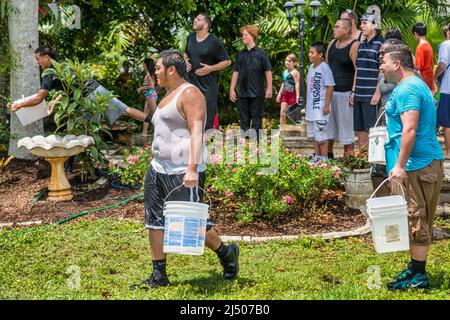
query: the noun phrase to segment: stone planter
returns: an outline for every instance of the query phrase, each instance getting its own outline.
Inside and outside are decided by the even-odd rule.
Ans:
[[[366,200],[371,196],[374,191],[372,182],[370,174],[370,168],[366,169],[355,169],[347,173],[347,177],[344,182],[345,194],[345,202],[350,208],[360,209],[360,207],[366,205]]]
[[[65,174],[64,167],[64,163],[69,157],[74,156],[82,152],[90,145],[94,144],[93,138],[89,136],[83,136],[68,135],[63,137],[59,136],[51,135],[47,137],[37,136],[32,138],[28,137],[19,140],[18,147],[24,147],[32,154],[43,157],[51,164],[51,176],[48,189],[49,189],[49,194],[47,200],[52,201],[69,201],[73,199],[73,197],[70,184]]]

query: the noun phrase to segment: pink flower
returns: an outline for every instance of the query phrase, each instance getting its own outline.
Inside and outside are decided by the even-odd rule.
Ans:
[[[256,156],[259,155],[260,152],[258,148],[257,147],[255,151],[254,152],[255,157]]]
[[[237,171],[234,167],[231,171],[234,173]]]
[[[321,168],[327,169],[328,168],[328,164],[327,163],[323,163],[319,165],[321,166],[319,167],[323,167]]]
[[[233,165],[229,163],[228,165],[228,169],[229,167],[230,169],[234,166]]]
[[[256,176],[261,176],[262,174],[262,172],[256,172]]]
[[[214,165],[218,163],[219,161],[219,156],[216,154],[212,154],[210,157],[211,163]]]
[[[337,174],[341,174],[342,172],[341,168],[337,167],[338,166],[333,166],[332,171],[333,169],[333,172]]]
[[[214,186],[211,186],[207,188],[207,192],[210,192],[208,193],[213,192],[215,191],[215,190]]]
[[[308,166],[312,168],[312,167],[316,167],[317,166],[316,163],[312,162],[308,162],[308,164],[307,162]]]
[[[303,155],[302,154],[298,154],[297,153],[296,158],[298,158],[298,159],[303,157]]]
[[[293,202],[293,200],[291,196],[287,195],[286,195],[282,197],[283,200],[286,204],[291,205]]]
[[[130,156],[127,158],[127,162],[133,165],[137,164],[136,163],[139,159],[139,157],[137,156]]]
[[[241,145],[245,145],[245,140],[246,139],[242,138],[239,140],[239,144]]]
[[[234,194],[229,190],[231,189],[227,189],[227,191],[225,193],[226,196],[230,198],[233,197]]]

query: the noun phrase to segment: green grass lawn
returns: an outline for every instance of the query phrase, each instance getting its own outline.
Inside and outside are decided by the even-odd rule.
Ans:
[[[433,289],[428,291],[393,293],[386,290],[385,285],[391,276],[403,268],[408,260],[407,253],[376,254],[371,244],[357,238],[329,242],[318,239],[305,239],[252,244],[240,243],[241,253],[239,278],[233,282],[224,282],[221,278],[222,269],[214,253],[207,251],[204,256],[171,255],[168,259],[168,272],[172,286],[149,291],[130,291],[128,286],[148,277],[150,270],[150,259],[148,252],[147,232],[140,223],[110,218],[92,221],[82,219],[73,223],[60,226],[43,226],[33,232],[16,235],[18,230],[0,230],[0,299],[190,299],[359,299],[450,299],[450,240],[435,242],[432,247],[428,265],[428,269]],[[81,272],[79,290],[69,289],[68,282],[73,278],[68,271],[71,266],[77,266]],[[368,282],[376,287],[375,274],[367,270],[374,265],[380,272],[381,288],[368,289]]]

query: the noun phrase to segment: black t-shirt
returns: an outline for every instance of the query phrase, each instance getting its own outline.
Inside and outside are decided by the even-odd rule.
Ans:
[[[41,78],[41,85],[40,89],[49,91],[54,90],[62,90],[63,88],[61,81],[57,78],[55,74],[49,74]],[[100,84],[94,79],[93,78],[89,78],[85,83],[86,87],[86,92],[82,95],[87,96],[94,91],[95,91]],[[54,68],[53,64],[50,68]]]
[[[197,86],[205,96],[207,100],[217,100],[218,88],[217,82],[218,76],[218,72],[212,72],[204,76],[197,76],[194,71],[202,67],[199,63],[210,65],[214,65],[222,61],[231,60],[225,48],[218,38],[213,34],[209,34],[208,37],[201,42],[198,42],[196,38],[196,33],[191,33],[187,39],[186,53],[189,57],[192,68],[188,75],[189,82]]]
[[[43,90],[51,91],[52,90],[62,90],[62,88],[63,88],[60,80],[56,78],[56,75],[54,74],[47,74],[47,75],[41,78],[41,85],[40,89]],[[53,65],[49,67],[54,69]]]
[[[264,51],[260,47],[256,46],[249,50],[246,48],[242,51],[238,53],[237,59],[234,64],[233,71],[239,72],[238,81],[238,96],[244,98],[251,98],[265,96],[265,72],[272,69],[270,61]]]

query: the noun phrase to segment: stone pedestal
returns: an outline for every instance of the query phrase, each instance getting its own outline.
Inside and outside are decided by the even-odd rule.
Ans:
[[[73,196],[71,191],[71,187],[64,170],[64,163],[69,157],[59,157],[57,158],[45,158],[45,160],[49,162],[51,166],[51,175],[48,189],[50,191],[48,195],[47,200],[56,202],[61,201],[69,201],[73,199]]]

